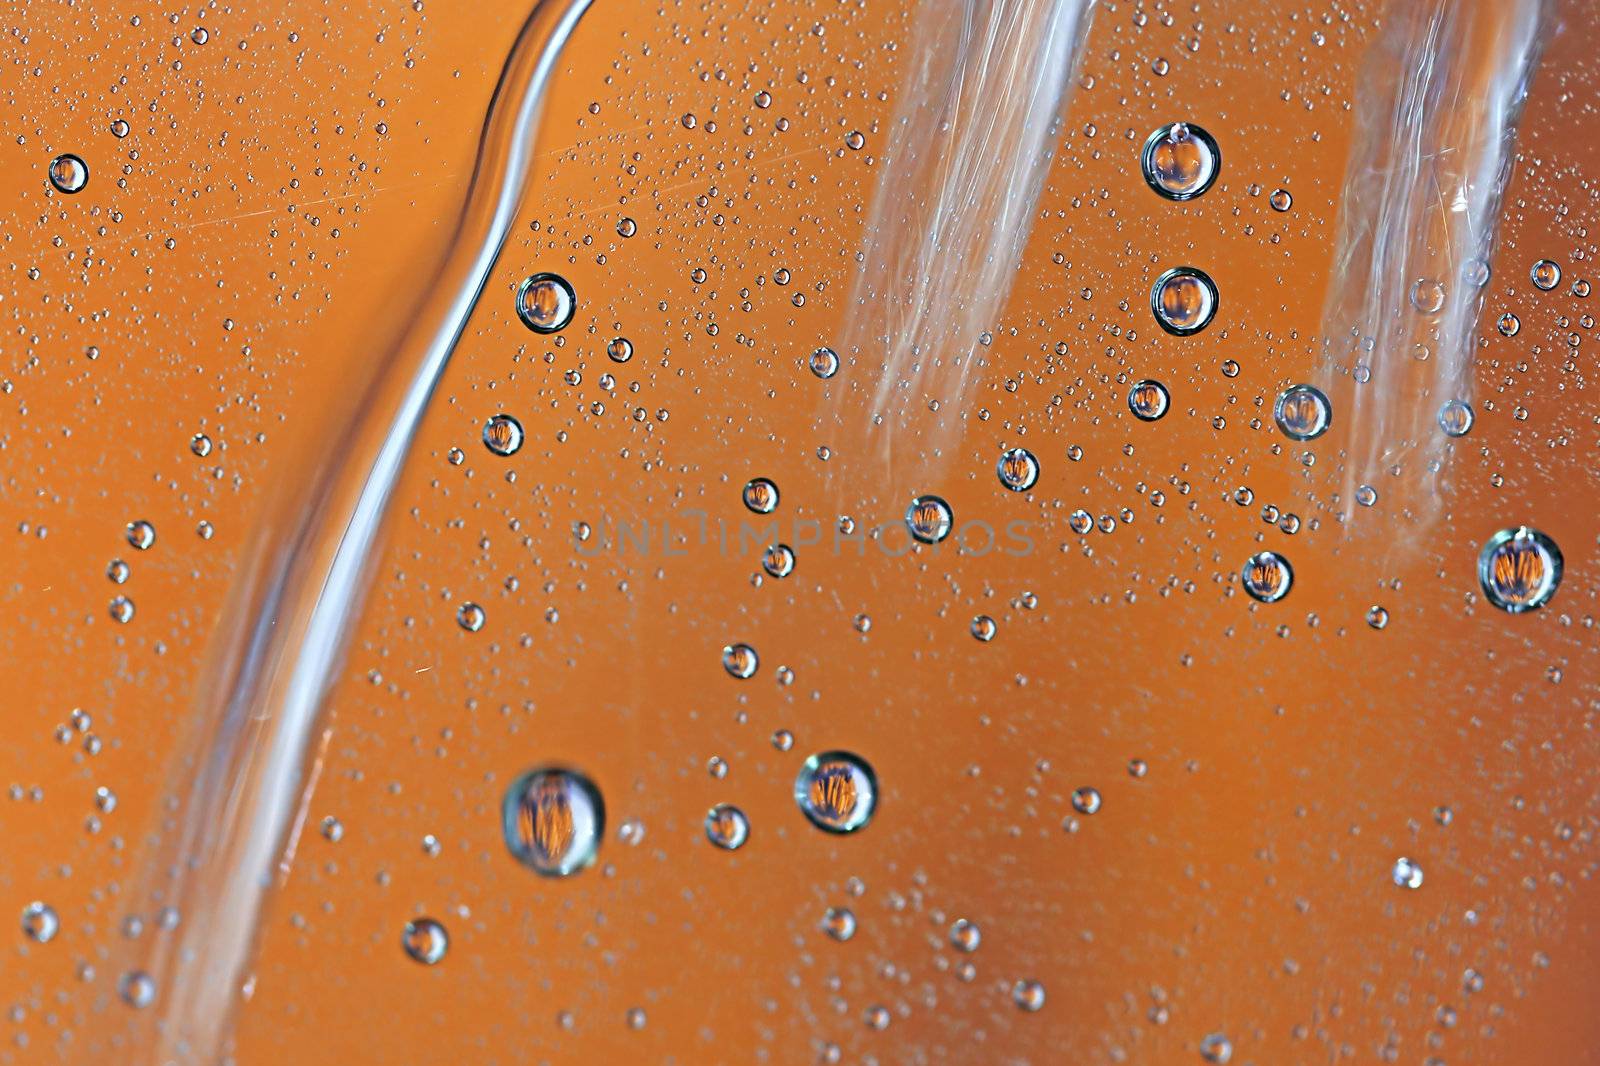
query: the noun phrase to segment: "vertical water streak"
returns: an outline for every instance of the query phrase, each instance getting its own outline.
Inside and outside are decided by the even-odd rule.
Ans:
[[[111,980],[141,969],[154,980],[155,1002],[80,1044],[87,1061],[108,1061],[103,1042],[109,1029],[118,1061],[218,1063],[224,1049],[255,947],[258,921],[302,795],[323,705],[366,593],[384,516],[419,423],[510,230],[533,160],[539,118],[556,62],[590,0],[539,0],[508,55],[486,117],[470,187],[457,226],[439,264],[411,305],[416,311],[393,347],[349,364],[354,380],[314,431],[303,460],[267,507],[244,557],[194,701],[195,732],[182,749],[178,775],[190,784],[146,866],[144,892],[133,902],[150,906],[150,931],[126,947]],[[175,928],[158,928],[162,912],[176,917]]]
[[[1088,27],[1093,0],[925,0],[919,9],[897,107],[871,208],[838,349],[863,375],[857,386],[869,393],[869,417],[882,426],[876,446],[888,460],[893,434],[926,414],[931,402],[958,416],[972,372],[973,352],[1005,303],[1058,140],[1059,123]]]
[[[1358,88],[1356,129],[1344,186],[1339,240],[1323,320],[1328,355],[1323,384],[1335,403],[1335,428],[1347,451],[1341,509],[1353,516],[1356,490],[1362,483],[1376,487],[1381,498],[1391,492],[1424,521],[1439,500],[1431,478],[1443,466],[1446,438],[1436,421],[1440,406],[1451,400],[1470,401],[1476,323],[1489,273],[1501,202],[1514,157],[1516,125],[1547,24],[1545,0],[1395,0],[1365,59]]]

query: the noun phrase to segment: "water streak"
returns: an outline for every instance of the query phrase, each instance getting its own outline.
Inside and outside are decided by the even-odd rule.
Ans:
[[[1365,60],[1359,84],[1357,124],[1343,192],[1341,229],[1323,323],[1329,353],[1322,384],[1335,403],[1335,428],[1348,449],[1342,498],[1349,513],[1360,483],[1375,485],[1382,496],[1394,491],[1424,520],[1438,501],[1429,481],[1445,458],[1447,438],[1436,423],[1439,407],[1450,400],[1469,400],[1476,324],[1489,273],[1501,202],[1514,157],[1516,126],[1548,22],[1545,0],[1395,0]]]
[[[116,1061],[217,1063],[221,1060],[255,947],[259,918],[292,829],[299,824],[325,699],[364,599],[385,513],[420,421],[514,222],[533,159],[539,118],[558,58],[590,0],[539,0],[504,65],[483,129],[474,173],[459,222],[441,262],[412,305],[417,310],[393,347],[348,367],[357,378],[316,432],[299,479],[269,504],[243,560],[194,702],[196,731],[183,749],[178,775],[189,782],[187,796],[160,833],[140,901],[177,916],[177,927],[148,932],[129,949],[144,954],[122,961],[111,979],[140,968],[155,981],[156,1001],[149,1010],[131,1012],[127,1028],[96,1026],[98,1035],[82,1045],[88,1061],[108,1061],[101,1038],[116,1046]]]
[[[1031,228],[1058,138],[1059,124],[1089,23],[1093,0],[924,0],[909,44],[907,69],[865,233],[854,288],[837,350],[864,368],[872,418],[883,427],[876,445],[888,459],[894,431],[909,427],[933,402],[959,414],[973,369],[972,353],[1002,308]],[[860,404],[840,390],[838,403]]]

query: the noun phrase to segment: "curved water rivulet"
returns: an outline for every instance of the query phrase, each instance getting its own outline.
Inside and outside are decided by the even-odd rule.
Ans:
[[[1447,438],[1436,422],[1441,404],[1470,400],[1472,353],[1502,199],[1514,156],[1516,126],[1544,35],[1552,26],[1545,0],[1395,0],[1362,66],[1354,138],[1343,187],[1340,234],[1322,325],[1329,349],[1322,384],[1335,403],[1334,427],[1347,452],[1341,509],[1351,514],[1359,483],[1396,493],[1419,519],[1428,518],[1437,497],[1427,482],[1442,465]]]
[[[351,620],[363,603],[383,517],[422,416],[512,226],[534,155],[538,121],[555,64],[590,0],[540,0],[522,29],[504,65],[483,129],[473,176],[457,227],[440,265],[419,293],[414,316],[389,350],[350,364],[358,379],[322,426],[307,474],[269,503],[245,553],[194,701],[195,733],[179,754],[187,793],[162,830],[130,910],[147,905],[146,932],[113,960],[112,985],[132,974],[147,975],[155,998],[145,1010],[129,1010],[126,1027],[99,1020],[81,1046],[87,1061],[107,1061],[107,1043],[115,1046],[115,1061],[219,1063],[252,959],[260,911],[302,820],[325,697],[342,657]],[[113,1006],[117,992],[107,989],[98,1005]],[[162,913],[176,917],[176,926],[163,929]]]

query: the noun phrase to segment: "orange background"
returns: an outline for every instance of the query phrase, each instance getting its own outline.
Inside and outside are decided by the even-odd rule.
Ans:
[[[1528,102],[1483,321],[1515,310],[1523,328],[1478,350],[1475,429],[1453,445],[1442,516],[1391,492],[1364,524],[1340,525],[1339,435],[1293,447],[1271,427],[1272,397],[1312,374],[1360,58],[1380,12],[1374,3],[1100,4],[1048,187],[1014,292],[955,433],[903,429],[941,457],[904,484],[868,448],[854,362],[822,384],[803,360],[837,331],[892,112],[910,14],[878,5],[656,5],[600,0],[572,41],[545,120],[543,172],[422,428],[328,722],[333,731],[309,815],[343,822],[338,844],[308,830],[266,923],[253,997],[238,1016],[237,1063],[812,1062],[832,1043],[844,1062],[1192,1063],[1206,1033],[1227,1032],[1237,1063],[1372,1061],[1479,1063],[1600,1062],[1588,991],[1600,977],[1595,890],[1597,430],[1586,301],[1526,281],[1539,257],[1583,278],[1596,251],[1594,5],[1568,0]],[[431,2],[217,6],[172,16],[134,3],[9,4],[0,50],[6,135],[0,142],[0,495],[9,744],[0,749],[0,914],[43,899],[61,914],[61,934],[39,946],[13,925],[0,974],[0,1062],[131,1061],[105,960],[128,911],[120,900],[176,781],[168,771],[210,633],[259,507],[332,394],[416,296],[464,191],[483,111],[523,8]],[[1032,555],[807,551],[789,578],[755,583],[756,550],[578,556],[574,521],[741,519],[739,487],[758,473],[781,487],[780,518],[894,523],[912,493],[940,492],[962,520],[1033,522]],[[500,840],[498,799],[512,776],[545,761],[583,767],[605,793],[610,825],[597,867],[560,882],[516,865]],[[1550,607],[1514,618],[1481,603],[1473,565],[1488,535],[1526,521],[1562,545],[1568,573]],[[793,808],[790,783],[807,753],[855,750],[876,767],[883,798],[871,826],[851,838],[817,833]],[[1186,206],[1155,198],[1136,169],[1149,130],[1175,118],[1199,122],[1222,146],[1219,183]],[[1167,337],[1148,318],[1149,283],[1179,261],[1207,269],[1222,292],[1218,319],[1196,337]],[[557,339],[536,337],[515,321],[511,290],[534,270],[560,271],[579,293],[579,316]],[[1297,582],[1283,603],[1255,606],[1238,590],[1237,567],[1264,546],[1291,558]],[[450,954],[432,969],[404,957],[399,930],[422,913],[449,927]],[[700,823],[715,802],[738,803],[753,826],[742,851],[716,852]],[[992,473],[999,450],[1019,443],[1041,459],[1033,493],[1005,494]],[[1151,425],[1126,411],[1127,384],[1149,376],[1168,384],[1173,409]],[[528,440],[511,460],[486,453],[478,429],[496,411],[516,414]],[[74,198],[48,193],[44,168],[63,150],[88,161],[89,187]],[[760,650],[757,677],[734,682],[718,660],[734,639]],[[851,906],[860,929],[844,944],[817,929],[827,906]],[[90,715],[99,754],[55,736],[75,707]],[[1133,518],[1082,538],[1065,526],[1076,508]],[[946,939],[955,918],[977,922],[983,944],[964,957]],[[1044,1009],[1020,1012],[1009,989],[1024,977],[1045,983]],[[132,519],[153,521],[158,543],[137,553],[122,538]],[[1426,870],[1415,893],[1389,881],[1400,854]],[[1074,816],[1071,791],[1090,784],[1105,801],[1093,817]],[[1261,521],[1267,503],[1302,517],[1292,537]],[[455,625],[463,599],[487,608],[479,633]],[[968,635],[976,613],[999,620],[991,644]],[[137,604],[125,627],[106,612],[118,592]],[[636,346],[626,366],[604,357],[614,335]],[[120,589],[103,572],[114,557],[133,567]],[[99,785],[119,800],[91,826]]]

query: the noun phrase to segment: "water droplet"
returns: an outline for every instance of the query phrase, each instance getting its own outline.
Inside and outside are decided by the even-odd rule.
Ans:
[[[997,463],[997,475],[1003,487],[1013,492],[1023,492],[1029,490],[1036,484],[1039,474],[1039,464],[1034,455],[1026,449],[1014,448],[1003,452]]]
[[[552,273],[538,273],[527,278],[519,286],[516,293],[515,306],[519,317],[527,327],[537,333],[546,334],[559,331],[569,324],[576,312],[576,298],[574,289],[564,278]]]
[[[1092,815],[1099,811],[1102,800],[1096,788],[1085,786],[1077,789],[1073,792],[1071,801],[1075,810],[1081,814]]]
[[[617,222],[617,231],[620,236],[624,238],[630,238],[636,234],[637,230],[637,224],[632,218],[624,217]]]
[[[837,941],[843,942],[852,939],[857,927],[857,921],[852,911],[847,908],[830,907],[826,911],[820,926],[824,932]]]
[[[483,444],[493,453],[502,456],[510,456],[521,448],[524,438],[524,431],[519,421],[513,416],[506,414],[497,414],[486,421],[482,431]]]
[[[1535,263],[1530,272],[1530,276],[1533,283],[1539,290],[1550,291],[1559,283],[1561,276],[1561,269],[1558,264],[1548,259],[1544,259]]]
[[[86,185],[89,177],[88,165],[77,155],[66,153],[55,158],[50,164],[48,170],[49,180],[53,187],[62,193],[73,194],[80,192]]]
[[[1378,605],[1373,605],[1368,610],[1365,617],[1368,625],[1375,630],[1382,630],[1388,625],[1389,614],[1386,609]]]
[[[449,946],[448,933],[442,924],[431,918],[424,917],[405,923],[402,935],[402,946],[407,955],[415,961],[430,966],[436,964],[444,958]]]
[[[757,107],[763,109],[769,108],[772,101],[772,95],[764,89],[755,94],[754,101]]]
[[[758,477],[750,480],[743,488],[742,496],[745,506],[754,513],[767,514],[775,510],[779,502],[779,491],[775,483],[765,477]]]
[[[987,615],[976,615],[971,622],[971,633],[978,640],[982,642],[990,642],[997,633],[997,623],[993,618]]]
[[[1218,296],[1216,287],[1210,276],[1192,267],[1176,267],[1159,276],[1151,290],[1151,306],[1157,321],[1167,332],[1177,335],[1189,335],[1204,329],[1211,321],[1217,308]]]
[[[1424,314],[1436,314],[1444,305],[1447,292],[1443,283],[1435,279],[1417,279],[1413,284],[1410,291],[1410,300],[1414,308]]]
[[[759,656],[754,648],[745,643],[734,643],[724,647],[722,651],[722,663],[728,674],[739,679],[748,679],[756,673],[759,666]]]
[[[1233,1052],[1231,1041],[1222,1033],[1212,1033],[1202,1039],[1199,1046],[1200,1054],[1205,1061],[1221,1066],[1230,1062]]]
[[[21,928],[29,938],[39,943],[47,943],[54,938],[59,929],[59,918],[54,909],[43,902],[35,901],[28,904],[22,911]]]
[[[718,804],[710,809],[706,815],[704,827],[707,838],[716,847],[726,850],[736,850],[744,844],[749,835],[749,822],[742,810],[729,804]]]
[[[831,751],[813,755],[807,759],[795,781],[794,798],[802,812],[817,827],[833,833],[851,833],[866,826],[874,813],[877,797],[877,781],[871,766],[854,754],[841,751]]]
[[[1424,876],[1422,868],[1412,860],[1406,857],[1400,857],[1395,863],[1392,870],[1392,878],[1395,884],[1399,887],[1412,890],[1422,887]]]
[[[607,343],[606,350],[608,356],[612,361],[620,364],[628,362],[634,354],[634,347],[629,339],[621,337],[615,337]]]
[[[1292,568],[1286,559],[1272,551],[1263,551],[1249,558],[1242,570],[1242,579],[1245,590],[1253,598],[1264,603],[1271,603],[1282,599],[1290,590],[1293,579]]]
[[[908,507],[905,516],[905,522],[913,538],[925,544],[933,544],[944,540],[949,534],[953,526],[953,513],[948,503],[939,496],[927,494],[915,498]]]
[[[124,120],[119,118],[112,121],[109,127],[114,136],[120,139],[126,137],[130,131],[129,123]]]
[[[150,522],[143,520],[138,520],[128,524],[125,531],[126,541],[137,550],[148,550],[156,541],[156,532],[154,527]]]
[[[516,779],[506,793],[502,807],[504,838],[512,855],[539,874],[552,877],[568,876],[594,863],[604,833],[605,811],[600,791],[580,772],[557,767],[547,767],[530,770]]]
[[[976,924],[966,919],[958,919],[952,925],[949,932],[949,938],[951,945],[961,952],[971,953],[979,947],[981,940],[981,931]]]
[[[1500,316],[1497,322],[1498,331],[1505,337],[1514,337],[1520,330],[1520,320],[1517,315],[1511,312],[1506,312]]]
[[[1331,424],[1332,411],[1331,404],[1325,394],[1315,387],[1307,384],[1298,384],[1284,391],[1278,398],[1274,407],[1274,419],[1280,430],[1291,439],[1301,441],[1314,439],[1325,433]]]
[[[1165,198],[1177,201],[1185,201],[1200,196],[1214,183],[1220,168],[1220,153],[1216,141],[1202,128],[1181,121],[1157,128],[1146,142],[1141,155],[1141,168],[1145,179],[1152,189]]]
[[[341,822],[332,816],[326,816],[321,820],[320,829],[321,835],[331,843],[336,843],[341,840],[344,833],[344,829]]]
[[[466,602],[461,605],[456,614],[456,619],[460,627],[469,632],[476,632],[480,630],[486,619],[486,614],[483,608],[474,602]]]
[[[1363,484],[1357,487],[1355,494],[1355,500],[1358,505],[1365,507],[1371,507],[1377,502],[1377,492],[1372,486]]]
[[[1447,436],[1458,437],[1466,435],[1471,429],[1475,421],[1474,409],[1469,403],[1459,400],[1449,400],[1442,405],[1437,415],[1437,420],[1440,427]]]
[[[1167,388],[1160,382],[1149,378],[1135,383],[1128,393],[1128,405],[1133,414],[1142,421],[1155,421],[1161,419],[1168,411],[1170,404],[1170,398]]]
[[[205,457],[209,455],[212,449],[212,442],[206,434],[198,433],[191,438],[190,445],[191,452],[198,457]]]
[[[840,363],[837,353],[829,347],[819,347],[808,357],[807,364],[812,374],[818,378],[824,380],[832,378],[838,371]]]
[[[795,555],[792,549],[787,545],[779,543],[769,547],[763,555],[762,564],[763,568],[769,575],[780,579],[789,576],[793,571],[795,564]]]
[[[118,992],[121,999],[128,1005],[137,1009],[148,1007],[154,1000],[156,993],[156,983],[148,973],[138,970],[123,973],[118,983]]]
[[[1541,607],[1553,596],[1562,578],[1563,560],[1561,551],[1552,539],[1540,531],[1522,526],[1497,532],[1485,545],[1479,556],[1478,575],[1483,591],[1491,603],[1511,613],[1519,613]]]
[[[1288,190],[1280,188],[1269,195],[1269,204],[1272,209],[1279,212],[1287,212],[1293,205],[1292,195]]]
[[[860,131],[852,131],[846,138],[846,143],[849,148],[853,150],[859,150],[863,148],[865,144],[865,137]]]
[[[110,601],[109,608],[110,617],[116,622],[125,624],[131,621],[135,614],[135,606],[132,600],[125,596],[120,595],[115,597]]]
[[[1022,1010],[1029,1012],[1037,1012],[1044,1006],[1046,997],[1045,989],[1042,983],[1036,980],[1019,980],[1012,987],[1012,998],[1015,1005]]]

